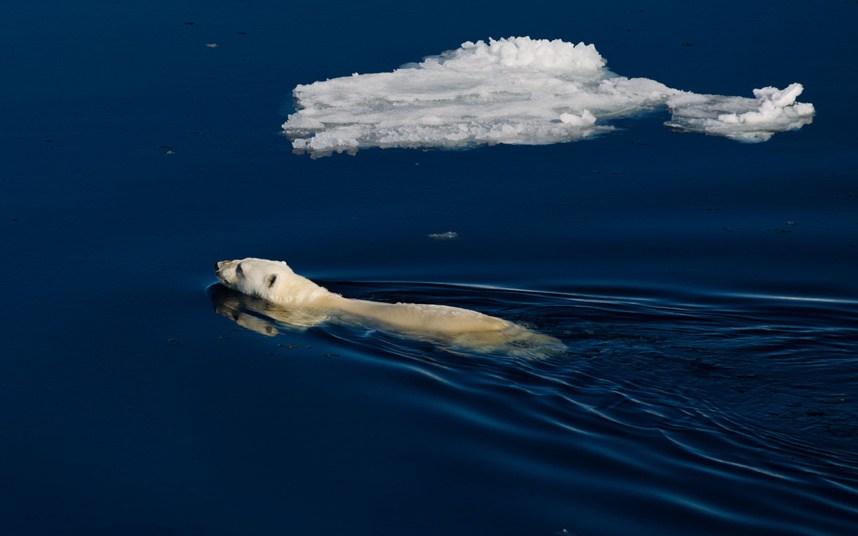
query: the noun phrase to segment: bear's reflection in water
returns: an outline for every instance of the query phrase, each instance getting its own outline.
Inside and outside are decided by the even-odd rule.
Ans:
[[[433,330],[430,325],[425,329],[400,329],[376,320],[342,311],[325,311],[304,307],[292,307],[280,305],[235,291],[222,284],[216,284],[209,287],[208,292],[217,313],[236,322],[239,326],[269,337],[277,336],[285,331],[302,331],[324,323],[328,323],[358,330],[378,330],[391,335],[429,343],[454,353],[471,352],[481,354],[496,353],[502,355],[527,359],[544,359],[562,355],[568,349],[560,340],[510,322],[506,329],[498,331],[463,332],[453,335],[448,332]]]

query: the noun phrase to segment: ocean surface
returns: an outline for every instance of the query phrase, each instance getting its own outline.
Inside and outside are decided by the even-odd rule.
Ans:
[[[0,245],[5,254],[0,359],[0,533],[7,535],[221,534],[551,536],[731,534],[858,535],[858,77],[858,2],[509,2],[177,1],[168,2],[38,1],[0,6],[0,138]],[[459,149],[367,149],[320,158],[294,153],[280,126],[294,110],[294,87],[357,73],[383,73],[473,41],[512,36],[593,43],[612,71],[690,91],[752,97],[752,89],[801,83],[816,112],[813,123],[754,144],[664,128],[670,114],[663,108],[613,121],[614,131],[576,142],[539,145],[485,145]],[[224,312],[224,291],[213,274],[214,261],[252,256],[287,261],[295,271],[344,296],[371,300],[447,304],[502,317],[564,341],[567,351],[538,359],[455,350],[377,330],[327,323],[299,331],[258,313],[245,323]]]

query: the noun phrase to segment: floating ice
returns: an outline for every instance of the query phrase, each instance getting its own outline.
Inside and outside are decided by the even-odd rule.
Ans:
[[[458,233],[454,231],[447,231],[449,232],[437,233],[433,233],[428,235],[429,238],[436,240],[452,240],[458,238]]]
[[[804,87],[796,82],[782,90],[772,87],[752,90],[756,99],[715,95],[703,95],[691,93],[680,93],[669,98],[667,104],[672,113],[672,119],[665,124],[669,127],[685,131],[693,131],[724,136],[735,140],[749,142],[759,142],[768,140],[776,132],[797,129],[812,122],[814,108],[812,104],[795,102],[796,97],[802,93]]]
[[[813,120],[814,105],[794,101],[804,88],[795,83],[782,90],[770,87],[755,90],[753,98],[695,94],[671,88],[651,79],[620,77],[605,68],[606,62],[593,45],[514,37],[505,39],[463,43],[461,47],[387,73],[357,74],[295,87],[296,110],[281,127],[296,151],[322,156],[336,152],[353,152],[366,147],[432,147],[457,148],[485,144],[544,144],[573,141],[612,130],[610,120],[668,106],[673,118],[665,124],[673,129],[706,133],[751,142],[767,141],[775,132],[797,129]]]

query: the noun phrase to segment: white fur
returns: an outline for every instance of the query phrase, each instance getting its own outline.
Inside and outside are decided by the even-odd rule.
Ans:
[[[259,298],[288,310],[288,315],[270,315],[278,320],[294,325],[291,319],[302,318],[299,328],[330,319],[346,323],[376,327],[414,338],[482,351],[498,350],[510,347],[549,346],[556,350],[564,347],[557,339],[536,333],[514,323],[471,310],[440,305],[398,303],[394,304],[346,298],[334,293],[293,272],[285,262],[253,258],[217,262],[216,274],[222,284],[240,293]]]

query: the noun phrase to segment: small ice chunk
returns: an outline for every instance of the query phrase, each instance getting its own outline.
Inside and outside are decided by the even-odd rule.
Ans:
[[[670,98],[667,103],[672,113],[672,118],[666,125],[679,130],[697,132],[724,136],[738,141],[751,142],[765,142],[778,132],[798,129],[812,122],[815,110],[812,104],[796,102],[796,98],[803,92],[803,85],[794,83],[782,90],[772,87],[757,89],[753,91],[756,98],[733,97],[717,95],[702,95],[690,94],[680,95]]]
[[[579,115],[568,113],[562,113],[560,116],[560,121],[565,124],[578,127],[592,126],[596,121],[596,117],[587,110],[583,110]]]
[[[458,238],[458,233],[453,231],[449,231],[442,233],[438,233],[428,234],[429,238],[437,240],[450,240]]]

